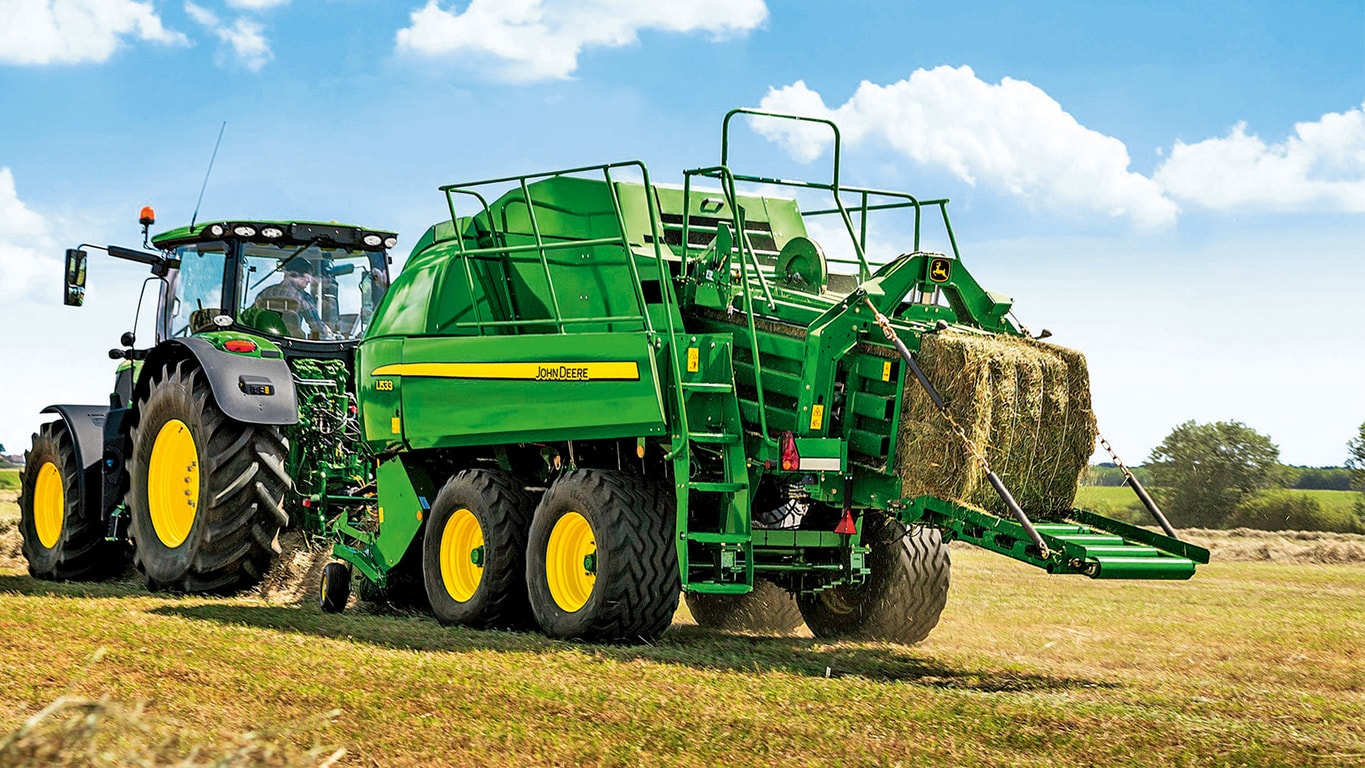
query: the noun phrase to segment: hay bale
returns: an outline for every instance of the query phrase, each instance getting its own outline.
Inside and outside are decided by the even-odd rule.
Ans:
[[[1027,513],[1043,517],[1066,514],[1072,507],[1079,479],[1093,453],[1096,429],[1090,401],[1088,371],[1080,352],[1021,338],[947,332],[925,335],[917,358],[926,374],[948,402],[949,411],[985,456]],[[912,376],[908,375],[903,400],[902,417],[893,462],[906,496],[929,494],[1000,514],[1007,512],[986,479],[985,474]]]

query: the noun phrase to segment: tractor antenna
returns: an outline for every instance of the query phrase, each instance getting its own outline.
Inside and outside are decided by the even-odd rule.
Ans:
[[[190,226],[192,229],[195,224],[209,178],[211,174],[216,157],[226,126],[226,121],[223,121],[213,150],[208,168],[201,189],[191,221]]]

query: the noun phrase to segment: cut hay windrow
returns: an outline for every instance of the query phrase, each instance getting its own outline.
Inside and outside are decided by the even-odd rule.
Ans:
[[[1083,355],[1073,350],[1021,338],[946,332],[925,335],[917,358],[929,379],[942,394],[951,413],[1028,514],[1045,517],[1063,514],[1071,510],[1080,477],[1094,449],[1096,428],[1090,400],[1088,373]],[[929,494],[1004,515],[1005,507],[986,480],[985,472],[912,376],[907,378],[901,425],[893,460],[906,496]]]

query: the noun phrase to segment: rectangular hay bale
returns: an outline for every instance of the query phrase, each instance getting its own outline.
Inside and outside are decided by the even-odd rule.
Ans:
[[[1079,480],[1093,452],[1096,434],[1085,356],[1074,350],[1016,337],[947,332],[925,335],[917,358],[926,375],[947,401],[949,411],[988,460],[1027,513],[1048,518],[1071,510]],[[907,375],[900,428],[892,461],[906,496],[929,494],[1003,515],[1007,513],[981,468],[914,378]]]

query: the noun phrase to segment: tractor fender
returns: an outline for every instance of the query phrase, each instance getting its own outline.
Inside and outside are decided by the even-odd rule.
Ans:
[[[222,351],[205,339],[190,337],[170,340],[153,349],[144,362],[134,393],[134,402],[139,402],[149,395],[152,375],[174,361],[189,358],[195,359],[207,378],[217,404],[225,415],[242,423],[272,425],[293,425],[299,420],[295,386],[292,371],[284,360],[246,356]],[[270,394],[250,394],[248,388],[258,392],[266,385]]]
[[[99,514],[102,510],[101,502],[103,490],[101,461],[104,453],[104,427],[108,414],[109,406],[64,404],[47,406],[40,413],[52,413],[60,416],[72,438],[76,459],[82,470],[78,478],[78,489],[82,515]]]

